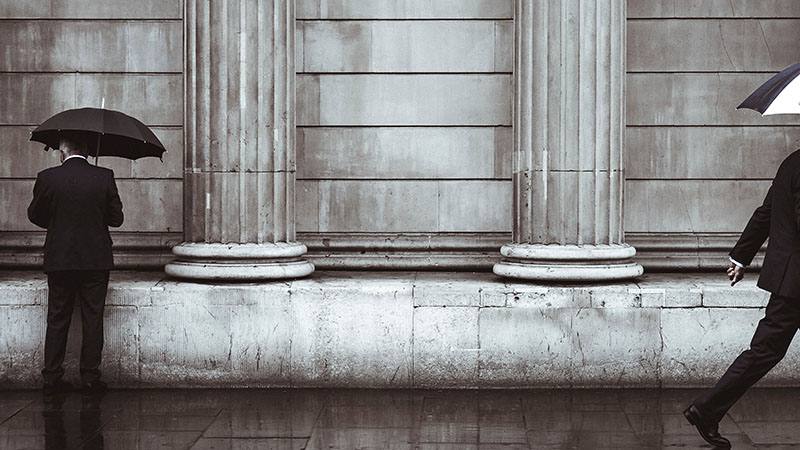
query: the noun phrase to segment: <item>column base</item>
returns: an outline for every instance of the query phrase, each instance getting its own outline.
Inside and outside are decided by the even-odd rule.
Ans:
[[[540,281],[558,281],[581,282],[620,280],[634,278],[643,274],[642,266],[632,261],[635,252],[634,248],[626,244],[606,245],[588,245],[584,246],[572,245],[512,244],[501,247],[501,254],[506,258],[493,266],[493,272],[500,276]]]
[[[258,280],[299,278],[312,274],[315,268],[313,264],[300,257],[307,252],[306,246],[301,243],[279,243],[254,244],[188,243],[183,243],[173,248],[173,253],[178,258],[165,266],[165,272],[170,275],[181,278],[209,280]]]

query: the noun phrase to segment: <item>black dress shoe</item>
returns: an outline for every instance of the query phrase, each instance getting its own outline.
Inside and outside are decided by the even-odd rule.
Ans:
[[[73,385],[60,379],[56,381],[51,383],[45,383],[43,387],[43,394],[47,396],[62,394],[68,393],[73,391],[74,389]]]
[[[108,389],[107,384],[100,380],[92,380],[94,381],[87,382],[82,384],[82,393],[87,394],[96,394],[105,393]]]
[[[721,436],[718,431],[718,423],[710,420],[706,419],[694,405],[692,405],[683,412],[690,424],[694,425],[703,439],[710,444],[720,448],[730,448],[731,444],[729,440]]]

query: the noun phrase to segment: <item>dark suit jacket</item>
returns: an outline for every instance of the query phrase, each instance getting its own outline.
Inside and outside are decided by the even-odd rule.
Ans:
[[[28,216],[31,222],[47,230],[44,252],[44,273],[67,270],[110,270],[113,266],[110,235],[107,226],[118,227],[123,223],[122,206],[115,183],[113,171],[90,165],[84,158],[69,158],[60,166],[47,169],[39,173],[34,186],[33,199],[28,208]]]
[[[787,157],[781,164],[762,205],[757,208],[746,226],[739,240],[730,254],[733,259],[745,265],[749,265],[757,252],[769,236],[769,241],[764,263],[758,281],[758,286],[774,294],[793,297],[800,297],[800,149]]]

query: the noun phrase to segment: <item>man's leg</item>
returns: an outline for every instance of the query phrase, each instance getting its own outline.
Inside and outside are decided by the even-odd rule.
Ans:
[[[772,295],[766,309],[765,317],[760,321],[752,339],[749,349],[741,353],[718,382],[714,388],[695,400],[694,405],[707,419],[719,422],[731,406],[745,393],[747,389],[759,380],[784,357],[800,323],[800,299]]]
[[[103,329],[103,316],[109,276],[109,271],[82,271],[79,292],[81,306],[82,330],[82,338],[80,370],[83,385],[99,380],[101,375],[99,368],[101,362],[104,340]]]
[[[53,384],[61,379],[64,373],[63,364],[65,357],[68,333],[75,301],[76,289],[73,272],[55,272],[48,274],[48,308],[44,355],[45,364],[42,373],[46,384]]]

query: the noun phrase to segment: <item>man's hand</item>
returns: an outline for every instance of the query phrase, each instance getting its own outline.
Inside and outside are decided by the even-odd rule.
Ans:
[[[744,269],[731,262],[731,263],[727,271],[728,276],[731,281],[731,286],[733,286],[737,283],[743,279],[744,273]]]

